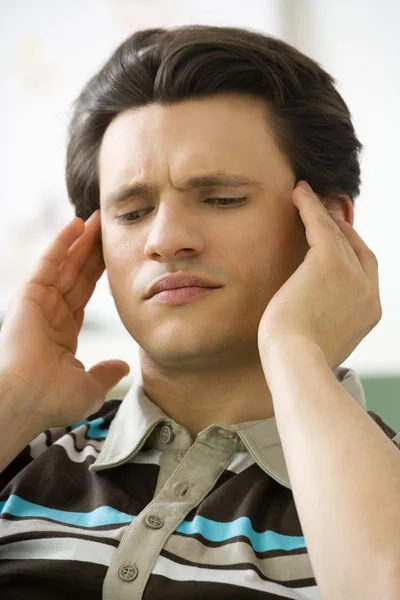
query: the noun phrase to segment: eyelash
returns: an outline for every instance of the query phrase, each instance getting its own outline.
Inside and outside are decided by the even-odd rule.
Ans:
[[[227,198],[224,197],[220,198],[212,198],[205,201],[205,202],[226,200],[230,200],[234,201],[233,204],[225,205],[227,207],[235,206],[239,203],[243,203],[249,197],[235,198]],[[133,219],[129,218],[130,216],[140,212],[142,211],[140,210],[136,211],[135,211],[124,214],[118,217],[118,220],[122,221],[131,222],[135,222],[140,220],[140,218],[138,219]],[[224,206],[219,206],[219,208],[224,208]],[[141,210],[145,210],[147,209],[143,209]]]

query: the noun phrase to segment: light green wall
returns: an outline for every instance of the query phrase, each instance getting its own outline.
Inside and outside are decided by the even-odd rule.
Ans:
[[[375,412],[393,429],[398,433],[400,430],[400,376],[389,376],[387,377],[360,377],[363,387],[366,399],[367,409]]]

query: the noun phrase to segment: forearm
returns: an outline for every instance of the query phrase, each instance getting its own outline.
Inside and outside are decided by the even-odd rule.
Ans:
[[[297,509],[317,582],[321,588],[323,600],[368,600],[400,598],[400,452],[337,380],[331,371],[320,348],[308,341],[298,338],[277,341],[268,348],[260,351],[264,371],[273,399],[276,419]]]

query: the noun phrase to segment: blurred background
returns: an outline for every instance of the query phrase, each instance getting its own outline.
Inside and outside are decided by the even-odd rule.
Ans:
[[[349,107],[358,137],[363,144],[361,193],[356,202],[354,227],[378,257],[383,318],[342,366],[354,368],[361,377],[369,409],[374,410],[396,431],[400,431],[400,195],[397,189],[400,91],[400,3],[396,0],[200,0],[36,0],[0,1],[0,202],[0,324],[4,317],[10,297],[27,276],[42,252],[58,232],[75,215],[67,196],[64,175],[67,125],[71,114],[71,104],[86,82],[124,39],[136,30],[154,27],[166,27],[194,23],[244,27],[274,35],[293,45],[317,61],[336,78],[338,89]],[[85,321],[80,335],[77,356],[88,368],[100,360],[118,358],[130,363],[131,371],[107,396],[121,399],[126,392],[138,368],[138,347],[120,322],[104,273],[87,307]]]

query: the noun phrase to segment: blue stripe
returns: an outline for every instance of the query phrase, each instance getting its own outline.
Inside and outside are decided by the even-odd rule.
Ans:
[[[291,536],[280,534],[270,530],[261,533],[257,532],[253,529],[251,521],[248,517],[241,517],[231,522],[219,522],[207,519],[198,515],[190,522],[184,521],[177,527],[176,531],[187,535],[200,534],[206,539],[215,542],[221,542],[226,541],[237,536],[243,536],[248,538],[254,550],[258,552],[264,552],[274,550],[283,550],[288,551],[306,547],[304,536]]]
[[[184,521],[176,528],[177,532],[187,535],[199,534],[208,541],[217,542],[224,542],[238,536],[244,536],[248,539],[255,551],[262,552],[277,550],[289,551],[307,547],[303,536],[290,536],[277,533],[271,530],[263,532],[257,532],[253,529],[250,519],[246,517],[241,517],[231,522],[217,522],[198,515],[191,521]],[[0,502],[1,513],[6,513],[16,517],[33,518],[47,518],[66,525],[74,525],[86,528],[97,527],[105,525],[116,525],[127,524],[133,521],[136,517],[119,511],[109,506],[102,506],[90,512],[84,513],[57,510],[29,502],[15,495],[11,495],[5,502]]]
[[[7,513],[16,517],[33,518],[45,518],[53,520],[66,525],[74,525],[86,528],[95,527],[112,524],[123,524],[130,523],[135,517],[122,512],[109,506],[102,506],[90,512],[84,513],[58,510],[29,502],[15,495],[11,495],[5,502],[0,502],[1,513]]]
[[[87,419],[83,419],[82,421],[75,425],[71,426],[71,430],[75,429],[83,425],[89,425],[87,433],[87,437],[94,439],[104,438],[107,436],[109,428],[105,429],[100,429],[100,425],[104,424],[105,420],[101,417],[91,420],[91,421]]]

